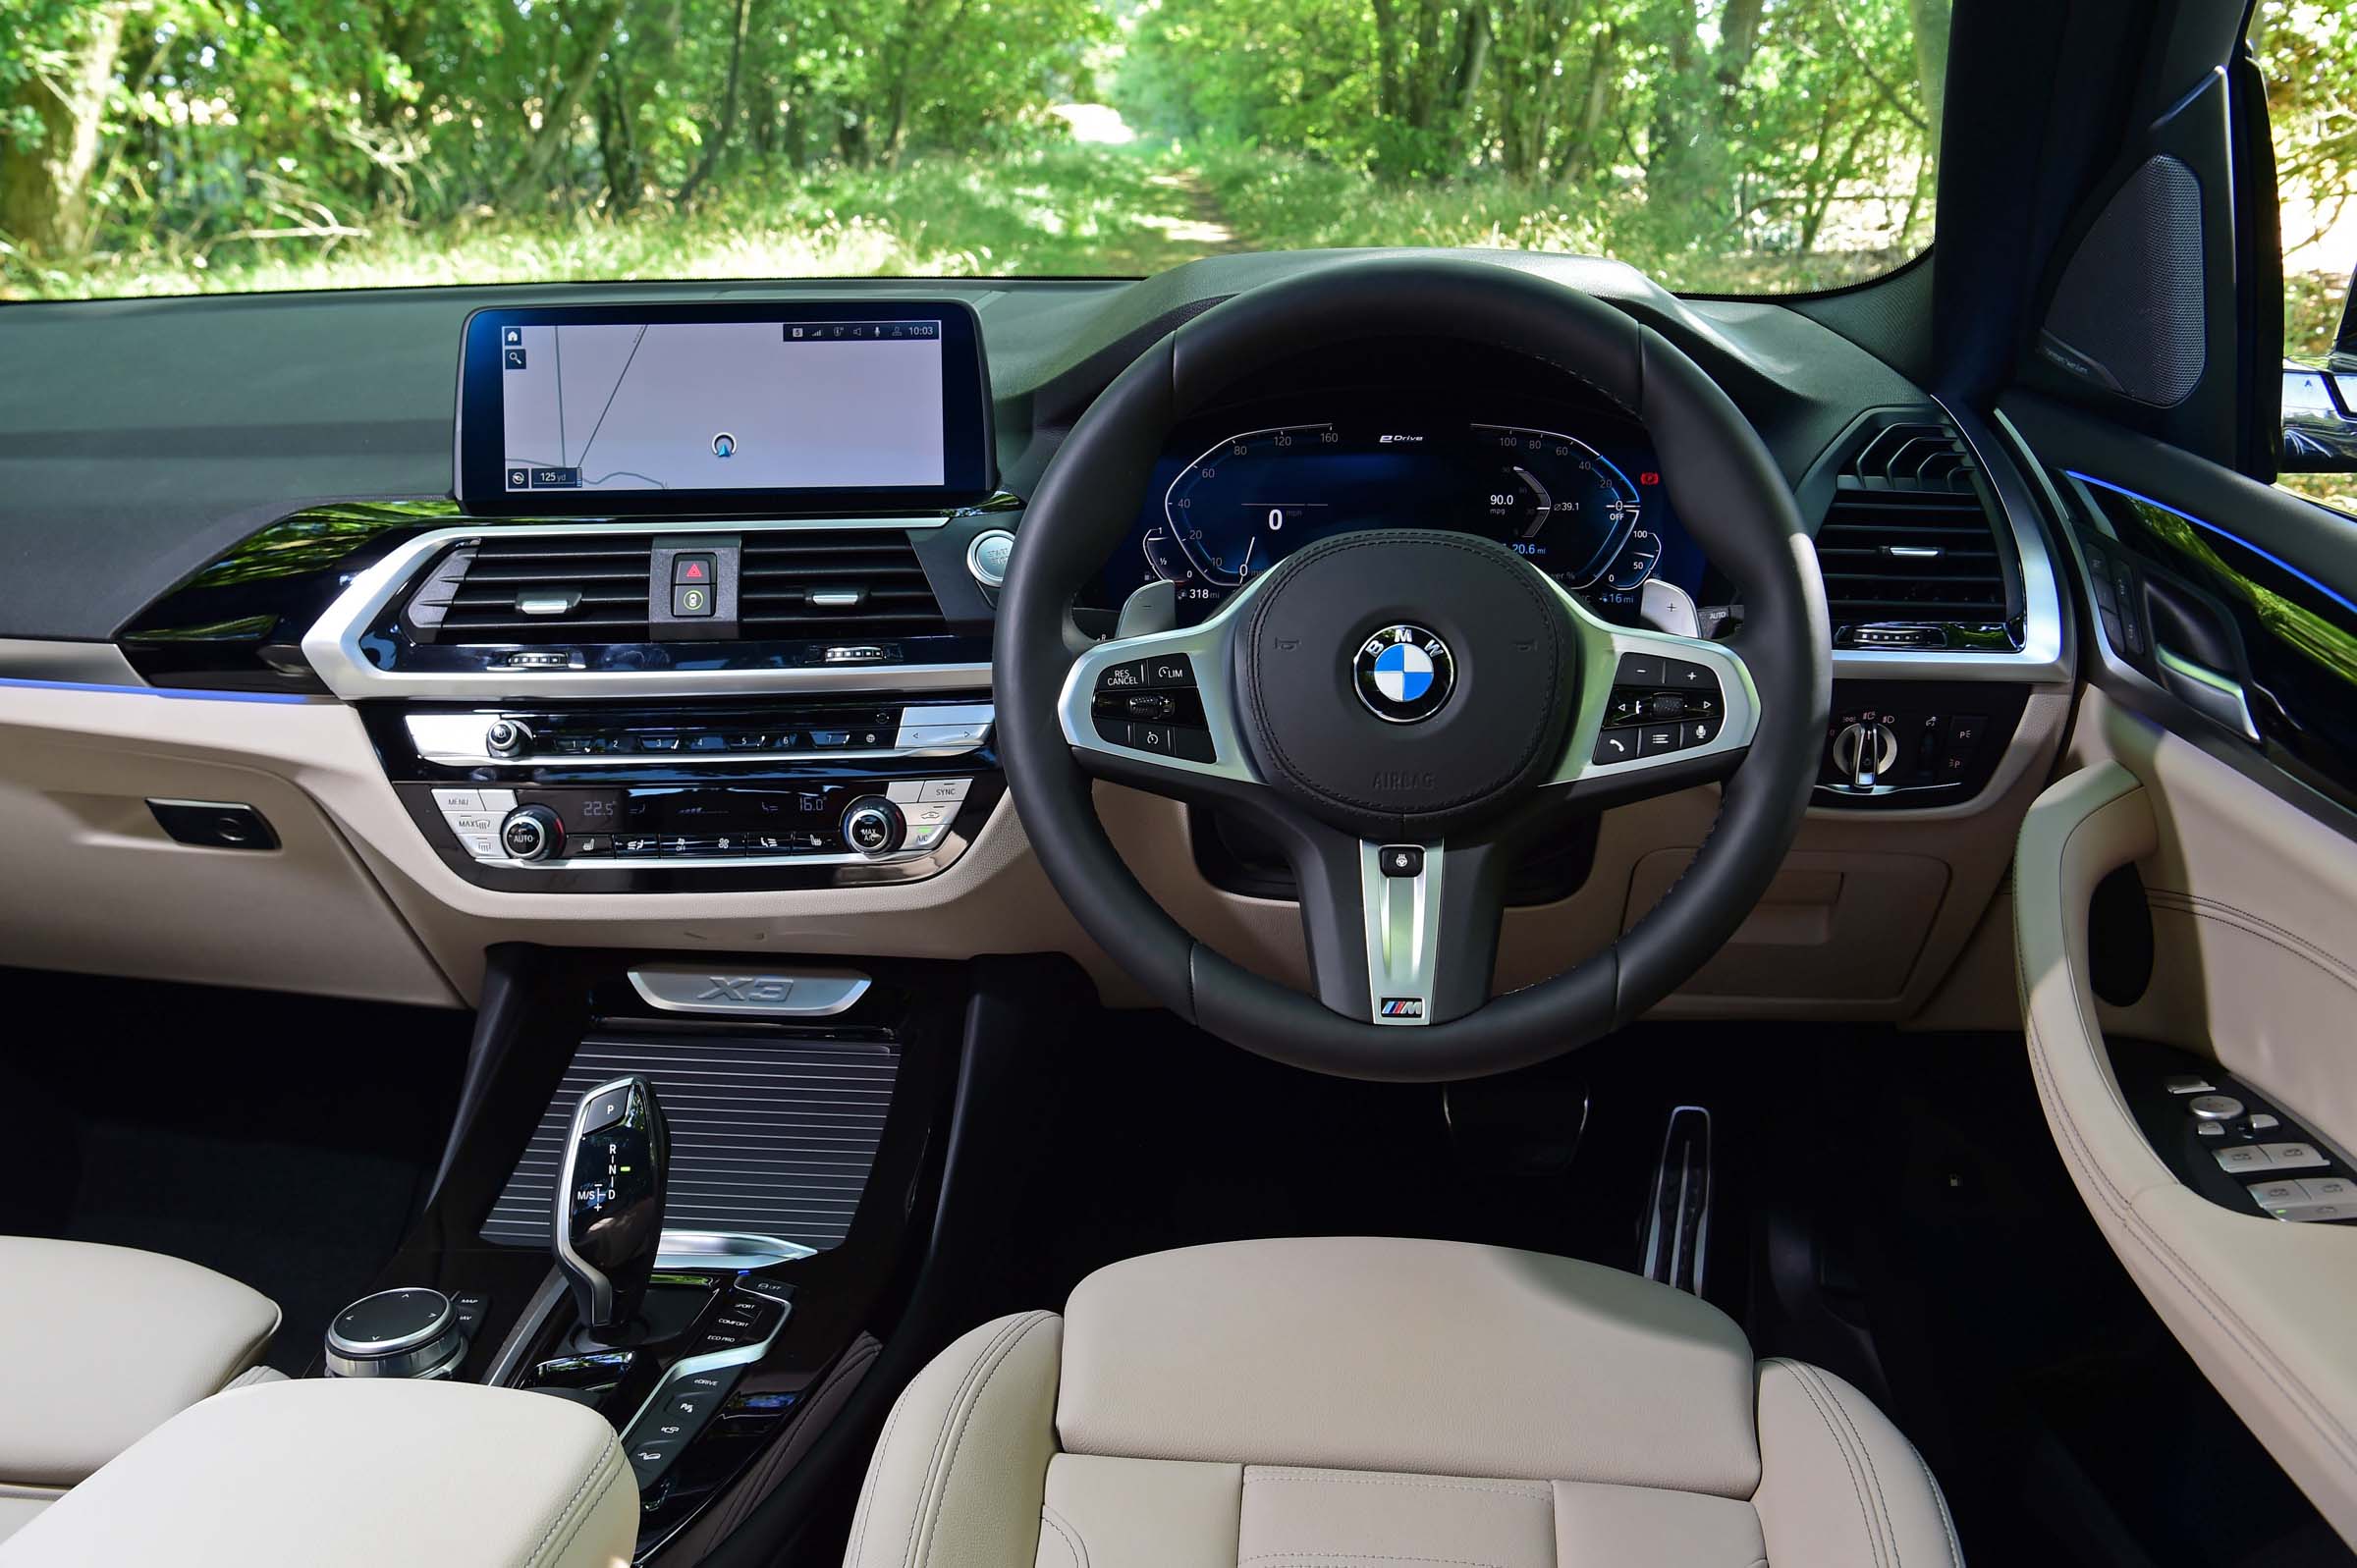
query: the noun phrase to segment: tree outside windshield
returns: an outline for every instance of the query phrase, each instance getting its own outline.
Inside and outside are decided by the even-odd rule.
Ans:
[[[0,293],[16,297],[510,281],[848,275],[1139,275],[1225,250],[1377,244],[1509,246],[1617,256],[1683,290],[1746,293],[1826,288],[1877,275],[1918,252],[1933,236],[1948,0],[14,0],[0,47]]]

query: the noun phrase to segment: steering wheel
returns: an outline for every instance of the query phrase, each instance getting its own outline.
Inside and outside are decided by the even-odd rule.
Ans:
[[[1155,342],[1098,398],[1063,443],[1026,510],[1000,597],[993,669],[1001,753],[1029,839],[1052,882],[1087,932],[1167,1008],[1233,1044],[1312,1071],[1398,1081],[1472,1077],[1543,1061],[1627,1023],[1700,968],[1754,907],[1790,845],[1807,804],[1830,704],[1830,638],[1821,576],[1787,486],[1744,416],[1688,356],[1619,310],[1537,275],[1472,259],[1378,258],[1325,268],[1240,293]],[[1428,529],[1381,529],[1327,537],[1253,577],[1198,626],[1093,643],[1073,625],[1071,603],[1124,537],[1170,429],[1217,393],[1299,352],[1351,340],[1438,336],[1538,357],[1577,377],[1647,427],[1676,514],[1742,593],[1741,628],[1727,641],[1704,641],[1607,623],[1520,555],[1477,536]],[[1579,813],[1713,780],[1726,781],[1715,828],[1674,889],[1619,941],[1544,983],[1492,999],[1492,972],[1509,872]],[[1097,778],[1241,814],[1281,845],[1297,881],[1315,999],[1247,971],[1189,936],[1148,895],[1117,852],[1092,805]]]

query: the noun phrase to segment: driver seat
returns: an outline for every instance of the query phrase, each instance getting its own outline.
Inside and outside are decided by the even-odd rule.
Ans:
[[[1961,1555],[1940,1489],[1908,1440],[1846,1381],[1795,1361],[1755,1359],[1740,1329],[1713,1306],[1664,1285],[1595,1265],[1507,1249],[1423,1240],[1322,1238],[1227,1243],[1145,1256],[1099,1271],[1075,1288],[1064,1316],[1039,1311],[993,1321],[959,1339],[909,1383],[885,1426],[853,1523],[846,1568],[1533,1568],[1611,1563],[1617,1568],[1957,1568]]]

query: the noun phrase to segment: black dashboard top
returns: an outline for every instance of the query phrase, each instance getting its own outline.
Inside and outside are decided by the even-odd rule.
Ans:
[[[990,377],[1002,486],[1019,495],[1035,482],[1062,434],[1108,379],[1157,336],[1244,287],[1334,263],[1336,251],[1211,257],[1145,281],[843,280],[788,285],[636,284],[446,289],[10,304],[0,313],[0,637],[102,641],[259,529],[305,507],[348,501],[406,501],[449,495],[461,324],[479,307],[632,300],[962,298],[980,313]],[[1922,400],[1907,379],[1814,318],[1810,302],[1681,301],[1616,262],[1492,251],[1484,258],[1557,277],[1631,311],[1693,354],[1731,395],[1795,482],[1863,407]]]

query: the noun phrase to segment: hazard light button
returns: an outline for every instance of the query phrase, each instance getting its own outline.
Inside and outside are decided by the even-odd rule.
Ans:
[[[706,553],[683,553],[673,557],[673,585],[710,587],[715,581],[716,556]]]

